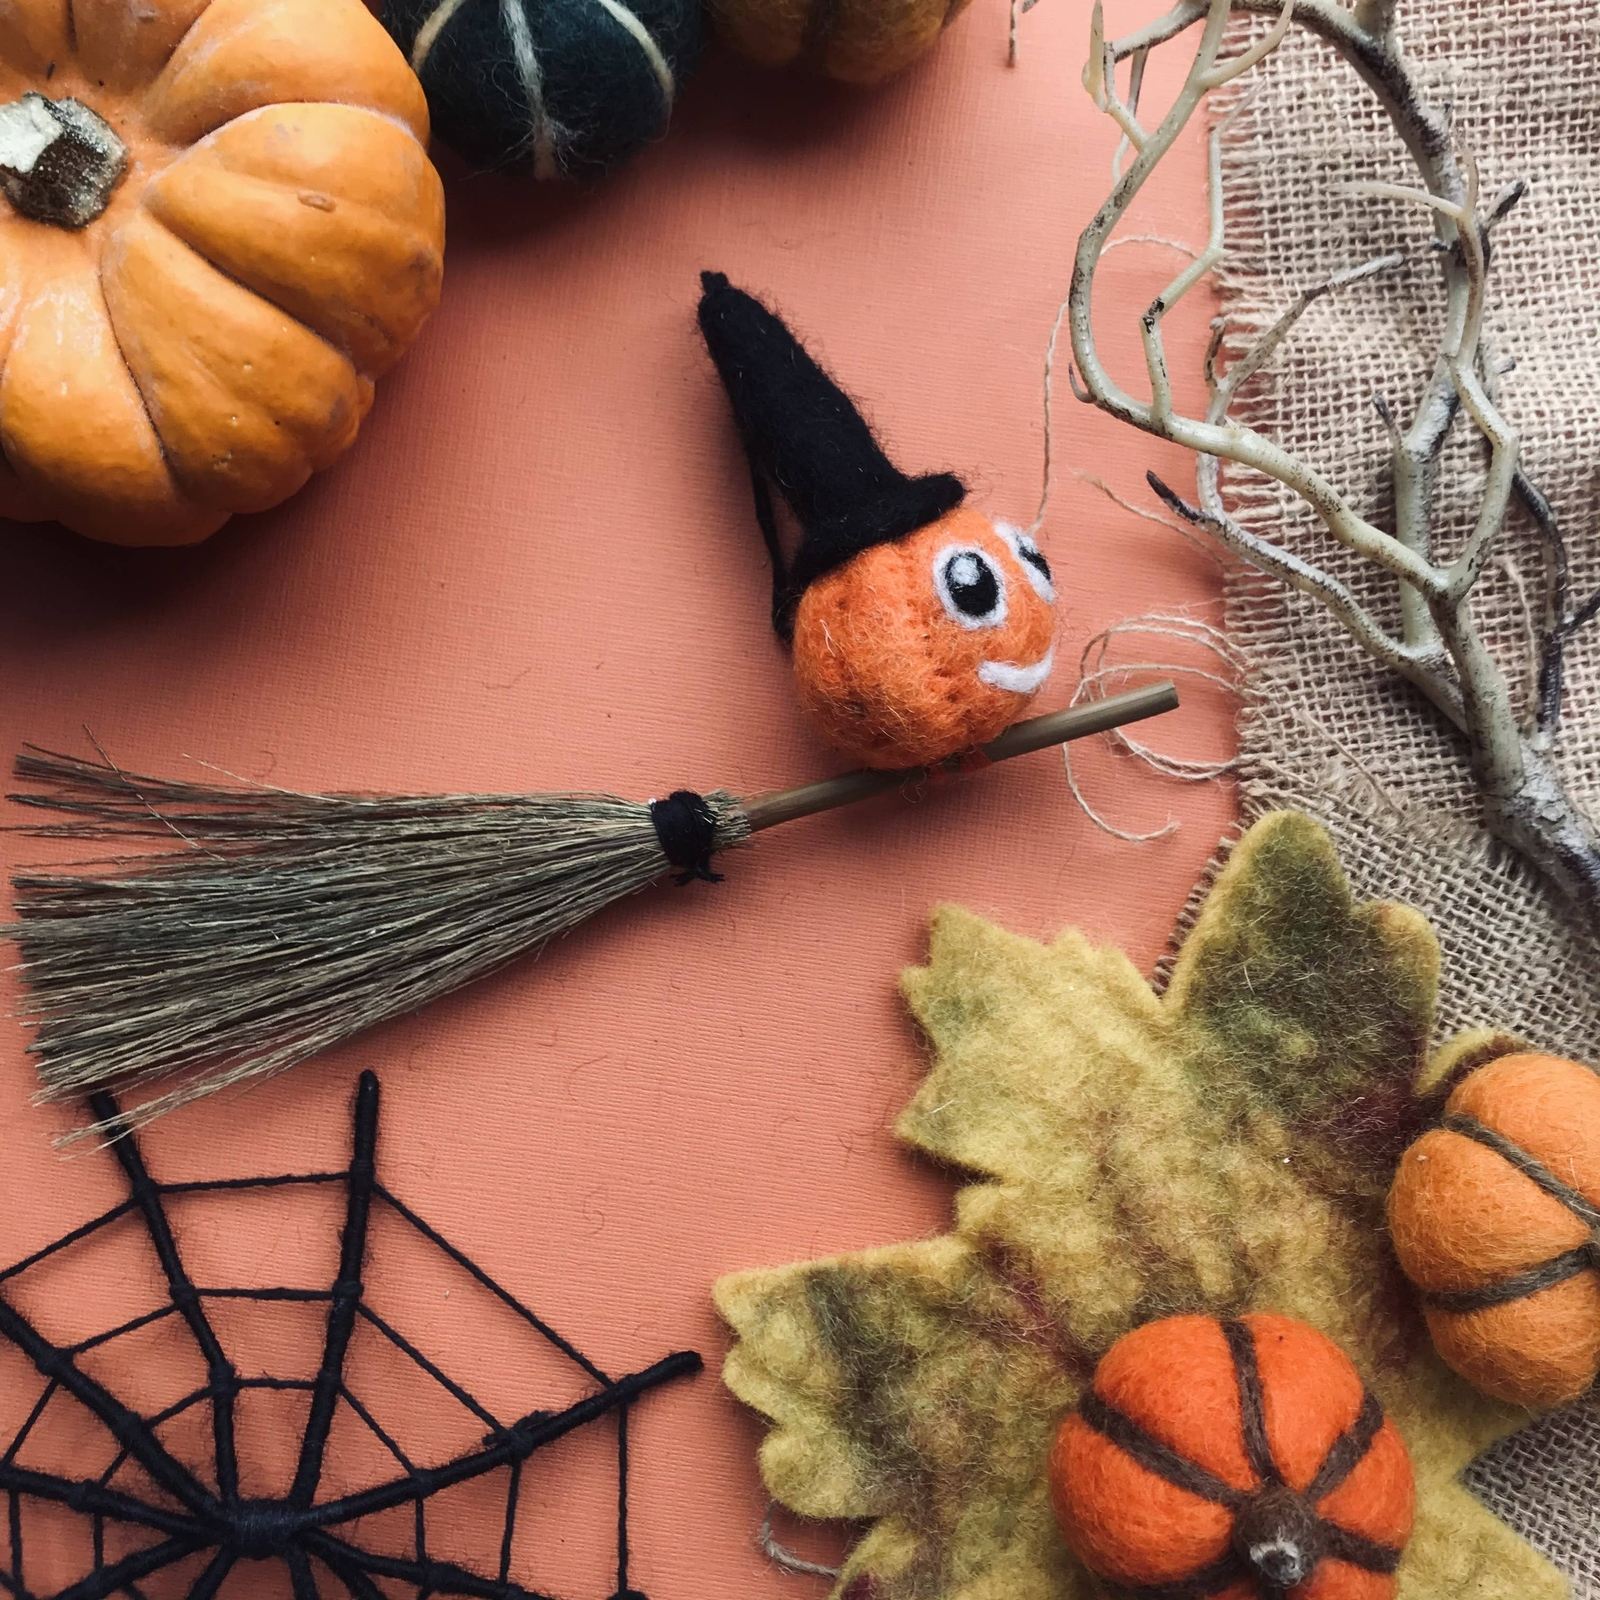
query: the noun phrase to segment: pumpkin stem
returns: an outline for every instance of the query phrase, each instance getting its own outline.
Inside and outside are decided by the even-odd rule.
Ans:
[[[1270,1594],[1278,1595],[1304,1582],[1315,1569],[1321,1557],[1321,1538],[1317,1516],[1301,1497],[1283,1485],[1269,1487],[1253,1497],[1237,1512],[1233,1537],[1235,1552]]]
[[[76,99],[51,100],[31,90],[18,99],[0,106],[0,189],[18,212],[32,220],[71,229],[82,229],[102,214],[127,167],[126,145],[101,116]]]

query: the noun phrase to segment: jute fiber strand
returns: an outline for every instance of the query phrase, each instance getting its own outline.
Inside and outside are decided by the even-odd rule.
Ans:
[[[1535,878],[1482,830],[1460,747],[1413,697],[1369,662],[1323,612],[1257,573],[1237,571],[1227,581],[1228,628],[1252,665],[1241,725],[1244,820],[1281,807],[1304,808],[1328,825],[1359,892],[1413,903],[1440,931],[1445,955],[1440,1029],[1503,1025],[1542,1048],[1593,1061],[1600,1053],[1600,953]],[[1251,86],[1224,133],[1223,168],[1230,253],[1221,276],[1222,307],[1236,341],[1271,321],[1299,290],[1333,270],[1403,246],[1407,263],[1315,306],[1272,371],[1245,393],[1235,415],[1282,442],[1385,518],[1389,445],[1372,400],[1381,393],[1406,417],[1437,354],[1440,296],[1424,217],[1397,204],[1349,197],[1343,186],[1360,177],[1415,182],[1412,169],[1373,98],[1321,43],[1296,33]],[[1523,459],[1553,500],[1571,547],[1575,595],[1600,585],[1600,390],[1600,16],[1586,0],[1400,0],[1397,27],[1435,102],[1452,105],[1460,146],[1480,163],[1487,194],[1520,177],[1530,190],[1495,234],[1489,325],[1502,366],[1499,397],[1523,440]],[[1591,1401],[1538,1423],[1482,1460],[1471,1475],[1476,1492],[1571,1574],[1580,1600],[1600,1593],[1600,1406]],[[1541,557],[1532,529],[1514,529],[1476,601],[1501,659],[1516,661],[1541,613]],[[1600,634],[1572,648],[1562,758],[1580,800],[1600,809]],[[1328,543],[1287,493],[1235,475],[1229,499],[1242,522],[1328,559]],[[1443,469],[1439,515],[1445,549],[1467,523],[1483,478],[1479,450],[1459,440]],[[1382,580],[1353,563],[1346,574],[1386,617],[1394,614]]]

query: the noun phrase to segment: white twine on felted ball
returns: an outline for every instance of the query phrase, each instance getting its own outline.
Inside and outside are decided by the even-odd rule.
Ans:
[[[443,0],[420,27],[414,38],[410,61],[413,72],[419,75],[441,34],[465,4],[467,0]]]
[[[1153,673],[1207,682],[1237,696],[1248,670],[1247,658],[1220,629],[1199,619],[1181,614],[1153,613],[1112,624],[1086,642],[1080,660],[1080,680],[1071,702],[1075,705],[1103,697],[1132,676]],[[1212,782],[1241,770],[1243,756],[1214,760],[1183,758],[1165,753],[1113,729],[1108,736],[1114,747],[1135,758],[1160,775],[1184,783]],[[1112,643],[1124,636],[1165,638],[1199,646],[1213,655],[1225,670],[1220,672],[1199,666],[1157,661],[1107,662]],[[1126,843],[1150,843],[1169,837],[1181,826],[1175,816],[1153,831],[1141,832],[1123,829],[1100,813],[1083,792],[1069,752],[1064,749],[1063,762],[1067,784],[1077,805],[1099,830]]]
[[[501,0],[501,15],[519,78],[528,104],[530,120],[530,147],[533,155],[535,176],[542,181],[552,180],[560,175],[556,154],[558,131],[546,103],[543,84],[543,71],[538,58],[526,12],[520,0]]]
[[[562,152],[577,136],[553,117],[549,109],[545,71],[529,16],[527,0],[499,0],[499,21],[527,114],[528,131],[516,148],[531,158],[536,178],[550,180],[562,176]],[[663,125],[674,107],[678,85],[674,69],[664,50],[639,15],[623,0],[593,0],[593,4],[636,44],[657,85],[661,100]],[[440,0],[415,34],[410,56],[412,70],[421,76],[446,29],[462,10],[467,0]]]
[[[596,0],[638,43],[656,77],[662,93],[665,114],[670,116],[676,97],[676,79],[671,66],[662,50],[637,14],[618,0]]]

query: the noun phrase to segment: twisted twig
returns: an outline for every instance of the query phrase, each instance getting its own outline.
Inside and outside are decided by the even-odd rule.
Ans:
[[[1096,4],[1084,88],[1119,129],[1133,156],[1079,240],[1067,310],[1078,397],[1159,438],[1186,446],[1198,456],[1194,502],[1152,479],[1167,506],[1252,564],[1316,599],[1370,656],[1409,681],[1465,737],[1489,827],[1571,897],[1592,927],[1600,932],[1600,835],[1565,787],[1552,755],[1563,689],[1564,653],[1573,636],[1600,613],[1600,595],[1575,606],[1569,600],[1566,551],[1553,510],[1519,460],[1518,438],[1497,404],[1495,376],[1483,348],[1492,228],[1521,196],[1520,184],[1485,204],[1474,165],[1453,146],[1448,116],[1425,100],[1395,34],[1396,0],[1359,0],[1352,11],[1330,0],[1179,0],[1170,11],[1124,39],[1107,40]],[[1446,292],[1437,358],[1415,415],[1403,426],[1381,398],[1377,405],[1391,437],[1395,514],[1392,530],[1367,518],[1317,467],[1231,416],[1236,394],[1277,351],[1311,301],[1396,262],[1390,255],[1311,285],[1222,375],[1215,368],[1219,339],[1207,361],[1210,403],[1202,416],[1188,416],[1174,401],[1163,338],[1166,315],[1223,259],[1226,247],[1218,128],[1210,133],[1210,230],[1205,248],[1149,307],[1140,323],[1150,398],[1138,398],[1109,375],[1096,346],[1091,305],[1098,266],[1138,194],[1211,93],[1256,68],[1296,26],[1330,44],[1377,97],[1415,163],[1422,185],[1366,184],[1355,192],[1413,203],[1431,216]],[[1524,727],[1516,713],[1506,673],[1490,652],[1473,615],[1473,594],[1502,534],[1513,500],[1528,510],[1547,542],[1549,596],[1540,667],[1540,701],[1532,726]],[[1400,602],[1399,632],[1386,628],[1335,573],[1239,523],[1226,509],[1220,480],[1223,461],[1262,474],[1299,496],[1335,542],[1396,580]],[[1453,559],[1435,556],[1432,526],[1441,452],[1451,429],[1463,413],[1488,446],[1489,466],[1473,528]],[[1189,73],[1162,121],[1147,128],[1117,86],[1121,62],[1140,77],[1149,53],[1196,27],[1200,37]],[[1238,14],[1271,16],[1273,25],[1237,54],[1222,52],[1229,22]]]

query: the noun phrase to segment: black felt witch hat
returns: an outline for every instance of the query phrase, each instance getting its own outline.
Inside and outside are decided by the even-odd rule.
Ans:
[[[792,631],[794,607],[808,585],[870,547],[902,538],[960,506],[967,492],[962,480],[948,473],[909,477],[892,464],[854,404],[811,357],[780,318],[719,273],[706,272],[699,320],[709,351],[726,388],[751,466],[757,513],[774,565],[774,624],[785,639]],[[800,522],[802,539],[792,558],[784,559],[771,497],[776,490]]]

